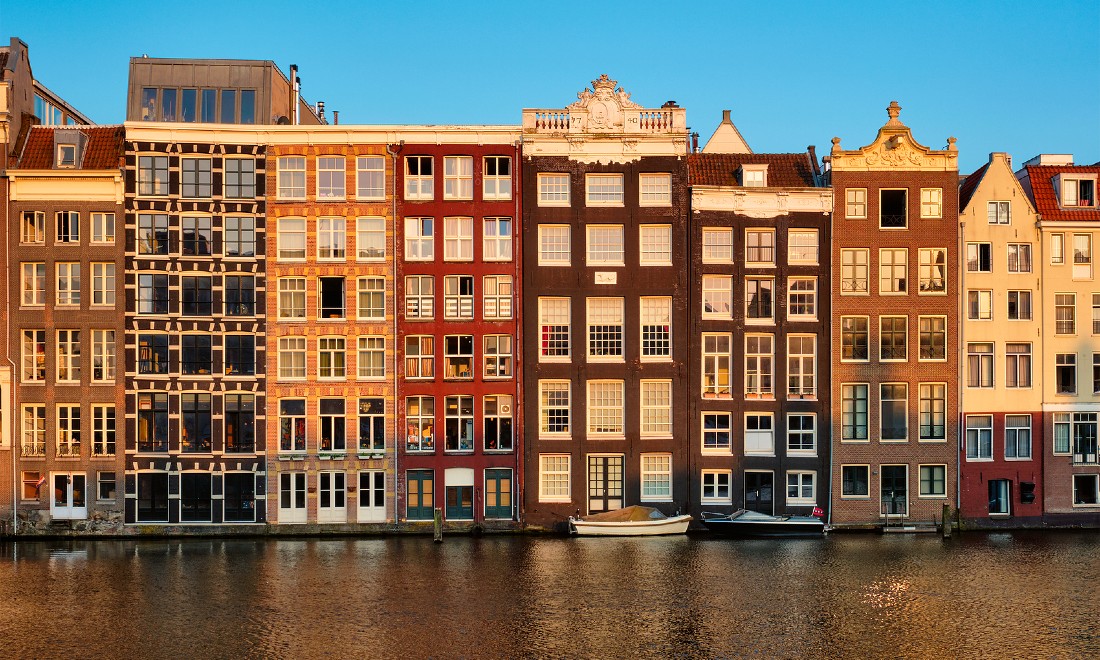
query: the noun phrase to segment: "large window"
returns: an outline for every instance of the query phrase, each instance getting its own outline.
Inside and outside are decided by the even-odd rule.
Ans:
[[[1093,276],[1091,267],[1092,261],[1091,256],[1092,234],[1073,234],[1073,262],[1072,277],[1075,279],[1089,279]]]
[[[587,298],[588,359],[592,361],[622,361],[624,354],[623,340],[624,332],[624,300],[620,298]]]
[[[941,498],[946,496],[946,465],[919,465],[919,495],[922,497],[939,497]]]
[[[749,397],[774,397],[773,372],[774,339],[773,335],[750,335],[745,336],[745,394]]]
[[[137,428],[138,434],[137,443],[139,452],[167,452],[169,427],[168,414],[168,395],[164,393],[155,393],[143,392],[137,394],[137,405],[138,411]]]
[[[56,267],[56,304],[60,306],[79,306],[81,302],[81,264],[77,262],[57,262]]]
[[[291,278],[279,278],[278,283],[278,316],[280,320],[304,320],[306,315],[306,278],[293,277]]]
[[[538,206],[570,206],[570,179],[568,173],[539,173],[537,177],[538,199]]]
[[[444,277],[444,319],[474,319],[474,280],[472,276],[466,275],[449,275]]]
[[[1077,384],[1076,353],[1058,353],[1055,356],[1056,373],[1055,384],[1057,394],[1074,395],[1077,393]]]
[[[329,380],[343,380],[346,376],[346,337],[318,337],[318,378]]]
[[[881,440],[885,442],[894,441],[906,441],[908,437],[908,385],[904,383],[882,383],[880,387],[880,397],[881,407],[880,420]]]
[[[976,388],[992,388],[994,384],[994,343],[978,342],[967,343],[967,387]]]
[[[946,263],[947,253],[945,248],[923,248],[919,250],[920,268],[919,294],[941,294],[946,293],[947,275],[947,267]]]
[[[91,212],[92,228],[91,243],[110,244],[115,243],[115,213],[109,213]]]
[[[165,472],[142,472],[137,474],[136,484],[137,496],[137,521],[142,522],[167,522],[169,518],[169,475]]]
[[[869,496],[869,465],[843,465],[841,469],[842,485],[841,496],[845,498],[853,498],[860,497],[865,498]]]
[[[361,200],[385,200],[385,161],[384,156],[364,155],[357,157],[357,198]]]
[[[346,177],[345,172],[346,165],[344,156],[317,156],[317,200],[341,200],[345,198]]]
[[[483,219],[483,249],[482,260],[487,261],[510,261],[512,257],[512,219],[508,217],[492,217]]]
[[[57,415],[56,446],[56,457],[79,457],[81,453],[81,418],[79,405],[58,405],[56,411]]]
[[[318,401],[320,438],[319,450],[323,452],[346,452],[346,404],[344,399],[338,398],[323,398]]]
[[[385,219],[377,217],[359,217],[357,221],[356,248],[356,259],[360,261],[380,261],[385,259],[386,253],[386,234]]]
[[[921,198],[921,218],[942,218],[942,209],[943,205],[942,192],[942,188],[922,188],[920,192]]]
[[[639,205],[644,206],[671,206],[671,173],[641,173],[639,177]]]
[[[113,306],[115,303],[116,286],[115,277],[115,264],[108,262],[92,262],[92,305]]]
[[[181,178],[180,196],[186,198],[210,198],[212,194],[211,158],[191,158],[185,157],[180,160]]]
[[[946,359],[946,316],[920,316],[919,321],[920,345],[918,358],[922,361],[930,360],[941,361]]]
[[[987,203],[987,214],[989,224],[1008,224],[1010,221],[1010,202],[1006,201],[991,201]]]
[[[623,225],[613,225],[590,224],[586,227],[587,247],[587,262],[589,266],[600,265],[623,266],[624,260]]]
[[[1006,380],[1005,387],[1010,388],[1030,388],[1032,383],[1032,343],[1020,342],[1008,342],[1005,349],[1006,365]]]
[[[138,274],[138,314],[167,314],[169,305],[168,286],[168,276],[164,274]]]
[[[212,438],[211,434],[212,418],[211,395],[204,393],[183,393],[181,397],[181,440],[180,448],[182,452],[195,453],[208,453],[212,451]]]
[[[473,159],[469,156],[444,156],[444,200],[469,200],[473,198]]]
[[[672,265],[672,250],[671,246],[672,238],[671,226],[666,224],[658,225],[640,225],[639,230],[639,257],[640,265],[647,266],[667,266]]]
[[[31,263],[21,263],[21,304],[25,306],[41,306],[45,304],[46,279],[46,264],[41,262]]]
[[[869,321],[867,317],[846,316],[841,318],[842,361],[867,361],[869,357]]]
[[[732,503],[732,472],[728,470],[702,470],[701,475],[702,486],[701,503],[728,504]]]
[[[511,335],[483,335],[483,377],[488,378],[512,377],[513,373],[513,351]]]
[[[445,217],[444,222],[444,261],[473,261],[473,218],[467,217]]]
[[[429,217],[406,217],[405,222],[405,249],[404,260],[409,261],[434,261],[434,219]]]
[[[445,451],[474,451],[474,396],[446,396],[445,401]]]
[[[745,413],[744,450],[746,455],[774,455],[775,451],[774,434],[774,416],[770,413]]]
[[[967,318],[970,320],[992,320],[992,290],[967,290]]]
[[[903,229],[907,227],[907,189],[880,189],[880,229]]]
[[[712,275],[704,274],[701,279],[702,289],[702,310],[704,318],[730,319],[732,315],[732,276],[726,275]]]
[[[540,436],[569,436],[571,408],[570,397],[571,381],[539,381],[540,419]]]
[[[287,156],[278,158],[277,199],[306,199],[306,159],[302,156]]]
[[[988,415],[967,415],[966,420],[966,460],[992,460],[992,435],[993,417]]]
[[[146,155],[138,157],[138,194],[145,196],[162,196],[169,194],[169,179],[168,156],[161,156]]]
[[[116,451],[116,419],[115,406],[111,404],[93,404],[92,409],[93,430],[92,437],[92,456],[114,456]]]
[[[301,380],[306,378],[306,349],[307,341],[305,337],[293,336],[289,337],[280,337],[278,341],[278,375],[280,380]]]
[[[224,415],[225,453],[253,453],[255,449],[255,418],[256,412],[255,397],[250,394],[227,394],[224,398]]]
[[[113,383],[115,378],[116,347],[114,330],[106,330],[96,329],[92,331],[92,381],[99,383]]]
[[[208,276],[182,276],[180,280],[181,294],[180,292],[181,313],[186,316],[212,316],[212,278]]]
[[[788,396],[801,398],[812,397],[816,396],[816,335],[787,335],[787,352]]]
[[[908,291],[907,282],[908,254],[906,249],[891,249],[879,249],[880,268],[879,279],[879,291],[880,295],[904,294]]]
[[[445,368],[444,375],[445,379],[472,379],[474,375],[473,364],[474,358],[473,335],[446,335],[444,339],[444,364]]]
[[[702,263],[731,263],[733,255],[733,243],[732,228],[706,227],[702,229]]]
[[[570,353],[570,335],[571,331],[570,304],[570,298],[548,298],[540,297],[538,303],[540,347],[539,351],[540,361],[563,360],[568,360]]]
[[[851,219],[862,219],[867,217],[867,188],[850,188],[845,190],[846,206],[846,210],[845,217]]]
[[[511,451],[513,447],[512,397],[508,395],[486,395],[483,400],[483,428],[484,450],[489,451]]]
[[[924,441],[941,441],[946,439],[946,383],[920,383],[919,388],[920,421],[919,440]]]
[[[385,377],[385,357],[386,349],[384,336],[359,336],[358,340],[357,367],[357,378],[362,379],[381,379]]]
[[[432,156],[410,156],[405,158],[405,200],[432,200],[434,196],[433,161]]]
[[[539,454],[539,502],[570,502],[570,456],[566,454]]]
[[[841,388],[842,402],[842,441],[868,441],[868,384],[843,384]]]
[[[869,249],[842,249],[841,254],[841,295],[867,294],[869,292],[868,285],[868,269]]]
[[[902,316],[880,316],[880,361],[903,361],[907,359],[907,325],[908,317]]]
[[[279,218],[277,224],[278,259],[282,261],[289,261],[293,260],[300,261],[306,259],[306,220],[302,218]]]
[[[434,317],[434,277],[429,275],[420,275],[418,276],[406,276],[405,281],[405,314],[407,319],[430,319]]]
[[[512,196],[511,159],[505,156],[488,156],[483,159],[483,200],[510,200]]]
[[[1005,415],[1005,459],[1030,460],[1032,455],[1031,443],[1031,415]]]
[[[707,398],[729,398],[731,393],[730,386],[731,353],[732,335],[728,333],[704,333],[702,339],[702,386],[703,396]]]
[[[167,334],[138,334],[138,374],[169,374],[169,339]]]
[[[22,330],[22,382],[44,382],[46,378],[46,330]]]
[[[487,320],[498,320],[511,319],[513,315],[512,297],[513,293],[513,281],[512,276],[504,275],[488,275],[483,278],[483,317]]]
[[[672,437],[672,383],[668,380],[641,380],[640,385],[641,427],[640,433],[641,437]]]
[[[359,398],[358,403],[358,447],[360,451],[381,451],[385,449],[385,400],[381,398]]]
[[[788,282],[788,317],[794,320],[812,319],[816,318],[817,278],[801,278],[791,277]]]
[[[775,261],[775,231],[771,229],[746,229],[745,260],[748,264],[757,265],[773,265]]]
[[[306,403],[304,399],[284,399],[279,401],[279,452],[304,452],[306,448]]]
[[[317,256],[320,261],[343,261],[346,257],[346,219],[341,217],[322,217],[317,219]]]
[[[212,336],[207,334],[186,334],[181,336],[181,374],[188,375],[210,375],[212,371]]]
[[[225,158],[224,163],[224,194],[225,198],[237,199],[254,198],[256,194],[255,183],[255,158]]]
[[[139,255],[167,255],[169,251],[169,242],[168,215],[148,214],[140,213],[138,217],[138,223],[136,239],[136,250]]]
[[[641,454],[641,501],[672,501],[672,458],[670,454]]]
[[[983,272],[987,273],[992,272],[992,247],[990,243],[967,243],[966,247],[967,251],[967,272]]]
[[[539,266],[570,266],[571,254],[571,236],[570,225],[539,225],[538,229],[539,249]]]
[[[1030,243],[1010,243],[1007,247],[1008,251],[1007,260],[1008,272],[1013,273],[1028,273],[1032,272],[1032,255]]]
[[[1076,334],[1075,312],[1076,312],[1076,294],[1072,293],[1057,293],[1055,296],[1055,333],[1061,335],[1072,335]]]
[[[702,449],[704,453],[715,452],[724,454],[729,453],[731,449],[732,415],[727,412],[703,412],[702,417]]]
[[[639,300],[640,312],[641,360],[664,360],[671,359],[671,309],[672,305],[670,297],[644,297]]]
[[[1011,290],[1007,292],[1007,318],[1010,320],[1031,320],[1032,316],[1032,292],[1028,290]]]
[[[810,505],[816,503],[815,488],[815,481],[816,473],[811,471],[789,471],[786,473],[787,481],[787,489],[786,498],[788,505]]]
[[[622,206],[624,199],[624,182],[622,174],[587,174],[585,178],[586,188],[586,205],[591,206]]]
[[[406,417],[407,427],[406,450],[416,452],[430,452],[435,450],[435,440],[434,427],[435,423],[434,402],[434,397],[428,396],[414,396],[406,398]]]
[[[21,455],[25,457],[45,455],[46,412],[44,404],[24,404],[22,408],[21,443]]]
[[[769,278],[750,277],[745,279],[745,314],[746,322],[764,322],[774,319],[773,303],[774,299],[774,278]]]
[[[811,454],[816,453],[816,417],[812,414],[792,414],[787,414],[787,452],[793,454]]]
[[[45,239],[45,213],[38,211],[24,211],[22,215],[22,224],[21,243],[44,243]]]
[[[255,277],[249,276],[226,275],[224,279],[224,293],[225,315],[230,316],[255,316]]]
[[[57,330],[56,357],[56,381],[61,382],[69,382],[78,383],[81,379],[81,339],[79,330]]]
[[[345,281],[344,277],[319,277],[317,281],[318,319],[344,319],[346,302]]]
[[[434,336],[417,336],[405,336],[405,377],[411,379],[425,379],[434,377]]]

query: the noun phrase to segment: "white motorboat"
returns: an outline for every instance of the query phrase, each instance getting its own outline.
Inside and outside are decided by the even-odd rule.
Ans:
[[[569,527],[571,533],[582,536],[643,536],[685,534],[692,519],[690,515],[667,516],[655,508],[640,506],[630,506],[621,509],[582,517],[569,517]]]

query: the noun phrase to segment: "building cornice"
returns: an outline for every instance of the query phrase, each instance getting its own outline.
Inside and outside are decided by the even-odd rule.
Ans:
[[[42,201],[89,201],[122,203],[124,199],[123,175],[121,169],[113,170],[26,170],[10,169],[6,172],[10,182],[10,197],[13,202]]]
[[[155,122],[126,122],[126,140],[143,142],[239,144],[288,145],[339,145],[421,143],[441,145],[450,144],[511,144],[521,139],[519,126],[511,125],[267,125],[191,124]]]
[[[827,216],[833,209],[833,196],[831,188],[781,189],[752,189],[729,186],[694,186],[692,190],[692,211],[718,211],[729,212],[751,218],[770,218],[788,215],[792,213],[820,213]]]

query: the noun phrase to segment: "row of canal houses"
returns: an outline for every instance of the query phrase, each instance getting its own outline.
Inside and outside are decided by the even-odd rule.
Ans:
[[[1092,264],[1100,217],[1095,189],[1100,166],[1074,166],[1071,156],[1039,156],[1017,169],[1003,152],[969,176],[959,177],[954,137],[938,150],[919,144],[891,102],[886,123],[866,146],[848,150],[835,137],[829,155],[754,152],[726,114],[701,148],[680,106],[642,107],[604,75],[563,108],[523,110],[521,125],[341,125],[301,99],[298,74],[261,61],[132,59],[125,125],[98,127],[32,77],[26,44],[14,38],[0,54],[6,292],[0,364],[0,530],[10,533],[249,533],[266,524],[295,533],[417,530],[437,514],[453,529],[560,529],[566,517],[644,503],[670,513],[748,509],[801,514],[821,506],[834,528],[932,527],[947,507],[968,526],[1014,527],[1100,523],[1097,416],[1100,411],[1100,289]]]

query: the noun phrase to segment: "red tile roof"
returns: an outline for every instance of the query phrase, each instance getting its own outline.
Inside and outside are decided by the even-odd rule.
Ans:
[[[965,178],[961,185],[959,193],[959,206],[960,212],[965,210],[970,200],[988,169],[989,163],[987,163]]]
[[[118,169],[122,167],[124,152],[124,126],[34,126],[18,156],[13,158],[12,167],[18,169],[53,169],[55,164],[54,139],[54,132],[60,130],[69,131],[78,130],[88,138],[82,160],[79,164],[79,169]]]
[[[809,153],[764,154],[766,153],[742,154],[698,153],[690,155],[688,161],[689,179],[690,185],[709,185],[740,186],[737,173],[741,165],[767,165],[767,187],[815,187]]]
[[[1032,200],[1036,210],[1042,216],[1043,220],[1056,221],[1100,221],[1100,207],[1096,206],[1087,208],[1061,208],[1053,179],[1059,174],[1095,174],[1100,180],[1100,166],[1034,166],[1026,166],[1030,183]]]

